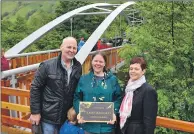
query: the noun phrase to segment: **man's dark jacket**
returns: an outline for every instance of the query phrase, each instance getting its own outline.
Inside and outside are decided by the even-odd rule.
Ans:
[[[73,95],[80,77],[82,73],[82,68],[80,63],[74,58],[73,61],[72,72],[71,72],[69,84],[68,83],[68,78],[67,71],[62,67],[61,60],[61,53],[58,57],[42,62],[39,68],[36,73],[33,81],[31,85],[30,96],[30,102],[31,114],[41,114],[41,121],[52,124],[63,124],[67,117],[67,113],[68,109],[72,107],[73,103]]]

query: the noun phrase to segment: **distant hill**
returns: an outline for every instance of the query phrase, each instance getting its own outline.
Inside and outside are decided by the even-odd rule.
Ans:
[[[41,0],[39,1],[2,1],[2,13],[1,11],[2,20],[7,19],[11,21],[13,21],[15,20],[17,16],[25,17],[28,20],[33,16],[37,15],[40,12],[44,11],[48,13],[51,13],[55,11],[56,7],[59,2],[60,1],[54,0]],[[110,3],[123,3],[129,0],[69,0],[70,1],[88,1],[94,3],[98,3],[96,2],[103,3],[105,2]]]
[[[28,1],[2,1],[2,10],[1,17],[2,15],[2,20],[7,19],[11,21],[13,21],[15,20],[17,16],[25,17],[27,20],[31,17],[35,15],[39,12],[46,11],[44,12],[50,13],[54,12],[57,4],[59,2],[53,1]]]

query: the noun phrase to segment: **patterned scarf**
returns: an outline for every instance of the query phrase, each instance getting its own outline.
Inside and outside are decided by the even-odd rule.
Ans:
[[[142,77],[135,81],[131,81],[131,79],[129,80],[125,90],[125,96],[121,104],[120,109],[120,126],[121,130],[123,128],[125,123],[127,119],[127,118],[131,116],[132,107],[133,99],[133,92],[142,85],[146,82],[145,76],[143,75]]]

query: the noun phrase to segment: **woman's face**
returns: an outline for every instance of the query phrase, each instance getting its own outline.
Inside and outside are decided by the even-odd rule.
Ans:
[[[143,71],[140,64],[138,63],[134,63],[136,64],[131,64],[129,68],[129,75],[131,80],[133,81],[137,80],[143,76],[145,72],[145,68]]]
[[[92,63],[92,67],[94,71],[94,73],[97,73],[98,74],[103,72],[103,69],[105,65],[105,61],[103,57],[104,56],[102,56],[98,54],[93,58]]]

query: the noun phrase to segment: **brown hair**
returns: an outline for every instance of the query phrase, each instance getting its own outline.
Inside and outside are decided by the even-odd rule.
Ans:
[[[105,65],[103,69],[103,72],[107,72],[106,63],[107,63],[107,59],[105,53],[98,51],[92,56],[92,61],[96,55],[101,55],[103,58],[105,62]],[[92,63],[91,61],[91,66],[90,71],[94,72],[92,71],[94,71],[92,67]]]
[[[135,57],[131,59],[130,64],[130,65],[133,64],[137,63],[140,64],[142,70],[146,69],[146,65],[147,67],[145,59],[142,57]]]
[[[73,107],[71,107],[68,111],[67,116],[68,120],[74,122],[78,121],[77,120],[77,116],[75,111]]]

